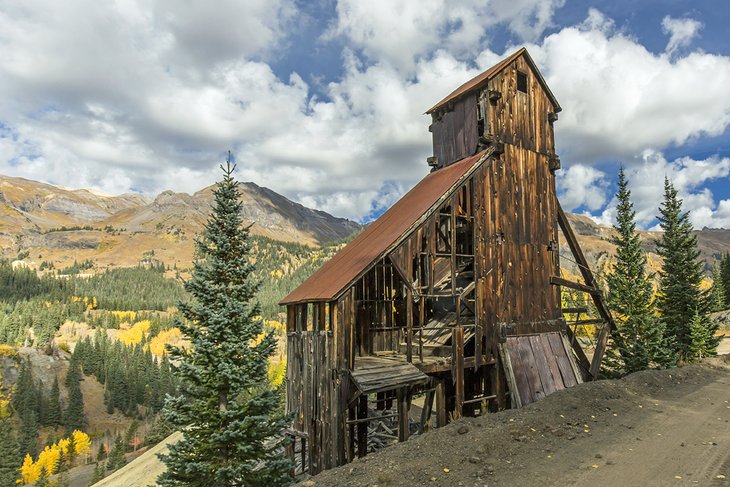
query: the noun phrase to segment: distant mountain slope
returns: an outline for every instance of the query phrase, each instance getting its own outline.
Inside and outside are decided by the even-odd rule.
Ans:
[[[16,259],[19,254],[27,264],[37,267],[43,262],[53,262],[57,268],[69,265],[75,260],[91,259],[101,266],[132,266],[144,258],[154,258],[167,264],[187,267],[193,258],[193,237],[203,229],[212,203],[212,185],[191,195],[166,191],[151,199],[136,195],[106,196],[87,190],[73,190],[20,178],[0,176],[0,257]],[[335,217],[324,212],[307,208],[284,197],[271,190],[252,183],[242,183],[243,218],[251,227],[252,233],[285,242],[296,242],[314,246],[346,238],[360,229],[360,225],[350,220]]]
[[[193,237],[203,229],[212,201],[212,185],[191,195],[166,191],[151,200],[138,195],[105,196],[86,190],[73,190],[23,179],[0,176],[0,257],[15,259],[19,254],[28,253],[23,260],[29,265],[37,267],[44,261],[51,262],[58,268],[69,265],[75,260],[91,259],[100,267],[133,266],[142,260],[153,258],[171,266],[187,267],[193,259]],[[277,240],[318,246],[326,242],[345,238],[362,228],[357,223],[305,207],[255,183],[242,183],[243,218],[252,224],[252,233]],[[611,227],[598,224],[586,216],[569,214],[568,218],[593,269],[604,270],[614,249],[609,240],[612,233]],[[715,258],[730,250],[730,229],[703,229],[697,232],[702,257],[709,267]],[[658,271],[661,261],[654,251],[654,240],[660,236],[655,232],[641,232],[651,268]],[[561,244],[562,265],[571,272],[578,274],[568,248]]]

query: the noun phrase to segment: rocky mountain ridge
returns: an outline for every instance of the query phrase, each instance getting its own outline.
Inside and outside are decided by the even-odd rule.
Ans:
[[[193,258],[193,238],[205,224],[212,201],[212,186],[191,194],[164,191],[152,199],[134,194],[106,196],[87,190],[72,190],[44,183],[0,175],[0,257],[15,259],[20,255],[27,264],[37,267],[44,261],[53,263],[58,268],[86,259],[91,259],[100,267],[130,266],[150,257],[171,265],[187,267]],[[324,243],[345,238],[362,228],[357,223],[304,207],[267,188],[249,182],[241,184],[244,220],[252,224],[252,233],[280,241],[304,243],[315,247]],[[571,224],[592,267],[600,272],[605,269],[614,250],[610,240],[613,231],[611,227],[598,224],[587,216],[567,214]],[[704,229],[697,231],[701,256],[709,270],[714,259],[730,251],[730,229]],[[641,231],[651,270],[658,270],[661,262],[655,251],[654,241],[660,236],[657,232]],[[578,273],[567,246],[561,241],[562,266],[571,272]]]
[[[156,259],[169,264],[178,263],[184,265],[192,260],[193,238],[204,226],[213,200],[212,185],[193,194],[164,191],[152,199],[134,194],[107,196],[83,189],[73,190],[43,183],[0,175],[0,256],[15,260],[19,255],[37,265],[44,261],[62,266],[75,260],[91,259],[103,266],[133,266],[144,256],[154,255]],[[244,205],[242,216],[254,234],[285,242],[297,242],[316,247],[329,242],[344,239],[360,229],[360,225],[355,222],[298,204],[273,191],[249,182],[240,185]]]

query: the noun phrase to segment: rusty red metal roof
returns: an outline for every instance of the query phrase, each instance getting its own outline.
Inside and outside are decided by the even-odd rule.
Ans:
[[[328,301],[336,298],[385,254],[391,247],[409,234],[421,217],[427,213],[453,188],[479,164],[488,151],[483,151],[444,168],[429,174],[374,222],[369,225],[354,239],[296,289],[281,301],[281,305],[310,301]]]
[[[441,107],[476,89],[481,87],[520,56],[524,55],[526,60],[536,75],[540,84],[553,104],[556,113],[562,110],[560,106],[526,49],[523,47],[514,53],[467,82],[463,84],[438,103],[429,109],[426,113],[429,114]]]

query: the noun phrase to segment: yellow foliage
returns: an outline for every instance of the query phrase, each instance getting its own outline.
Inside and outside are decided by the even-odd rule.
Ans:
[[[39,473],[44,467],[49,475],[53,475],[57,470],[61,454],[61,450],[57,443],[46,447],[39,454],[36,463]]]
[[[286,362],[282,361],[277,363],[270,363],[268,370],[268,377],[271,384],[275,387],[277,387],[282,384],[285,378],[286,374]]]
[[[22,479],[17,483],[33,483],[39,479],[42,469],[45,469],[49,476],[57,472],[59,466],[59,462],[62,454],[68,459],[71,442],[70,437],[59,440],[57,443],[45,447],[43,451],[39,453],[37,460],[34,463],[31,456],[26,454],[21,470]],[[77,458],[90,454],[91,441],[89,435],[78,430],[74,430],[72,434],[74,441],[74,451]]]
[[[284,335],[286,330],[286,325],[276,320],[266,320],[266,324],[272,329],[275,330],[276,334],[279,335]]]
[[[4,344],[0,344],[0,357],[4,357],[13,358],[18,357],[18,352],[16,348],[12,346]]]
[[[32,457],[27,453],[21,467],[21,479],[16,482],[19,484],[30,484],[35,482],[39,479],[40,475],[40,465],[36,465],[33,461]]]
[[[134,311],[121,311],[115,310],[111,312],[111,313],[121,321],[125,320],[130,321],[130,322],[135,320],[137,315],[138,314]]]
[[[151,323],[149,320],[143,320],[136,323],[129,329],[120,331],[118,336],[118,340],[127,345],[133,345],[141,342],[149,330]]]
[[[182,341],[182,336],[180,330],[174,327],[162,331],[156,336],[150,340],[149,346],[150,352],[156,356],[161,357],[166,354],[165,344],[169,344],[175,346],[179,346]]]
[[[80,457],[86,455],[90,454],[91,444],[90,436],[83,432],[75,429],[72,433],[74,439],[75,449],[76,455]]]

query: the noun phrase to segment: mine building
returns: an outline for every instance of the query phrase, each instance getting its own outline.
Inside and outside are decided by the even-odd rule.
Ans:
[[[561,107],[524,47],[454,91],[429,109],[434,154],[427,159],[432,171],[404,196],[280,303],[287,309],[287,411],[293,413],[291,454],[298,458],[298,469],[313,474],[345,463],[392,439],[397,442],[457,417],[521,406],[597,376],[613,321],[558,200],[554,175],[561,165],[555,149],[553,128]],[[589,359],[565,316],[586,311],[562,307],[561,287],[591,295],[599,317],[589,320],[599,331]],[[561,231],[582,275],[582,282],[561,278],[558,246]]]

